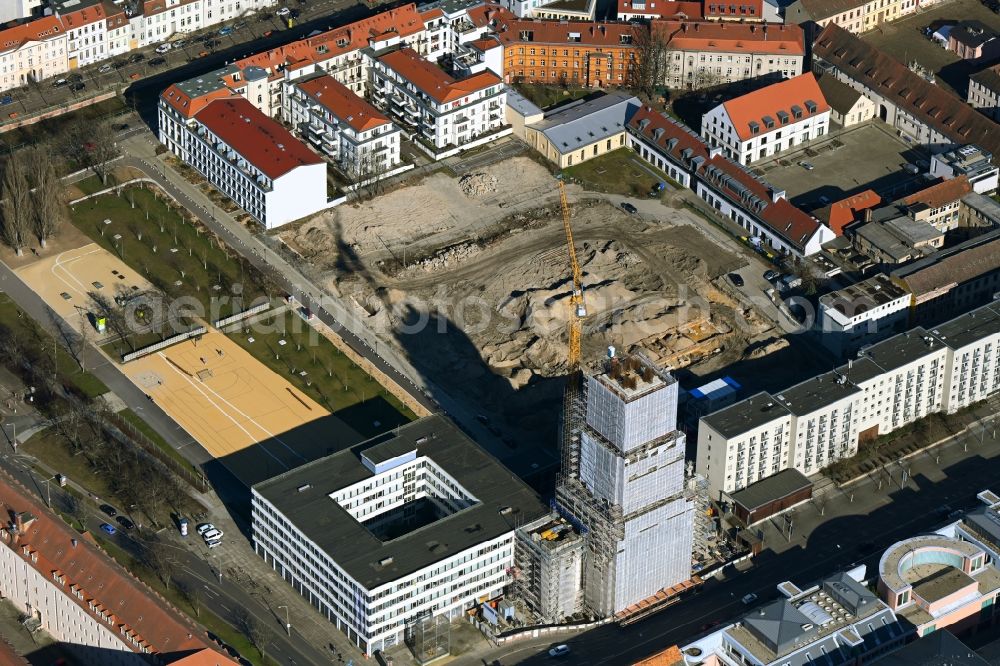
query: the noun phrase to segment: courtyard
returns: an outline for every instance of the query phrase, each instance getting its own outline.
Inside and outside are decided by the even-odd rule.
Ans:
[[[923,181],[923,176],[909,174],[901,169],[904,164],[926,161],[926,157],[920,149],[897,138],[890,129],[877,121],[833,133],[826,139],[793,152],[787,152],[774,159],[754,164],[751,168],[753,172],[784,191],[790,201],[806,210],[814,210],[867,189],[873,189],[885,200],[894,200],[919,187]],[[799,164],[804,161],[815,167],[810,170]]]

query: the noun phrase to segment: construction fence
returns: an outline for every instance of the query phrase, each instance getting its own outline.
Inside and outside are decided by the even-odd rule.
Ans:
[[[271,303],[265,302],[252,307],[230,316],[219,319],[212,324],[214,328],[221,329],[230,324],[238,322],[265,311],[271,308]]]
[[[122,356],[122,362],[126,363],[149,355],[173,345],[197,336],[203,335],[206,331],[205,326],[199,326],[185,332],[170,337],[153,344],[128,353]]]

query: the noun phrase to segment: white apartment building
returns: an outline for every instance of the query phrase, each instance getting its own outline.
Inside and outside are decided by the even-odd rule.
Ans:
[[[692,90],[762,77],[791,78],[803,73],[806,51],[802,29],[796,25],[746,23],[727,21],[693,21],[657,20],[652,23],[652,31],[664,41],[665,75],[664,83],[671,88]]]
[[[246,99],[234,97],[213,100],[204,105],[190,106],[190,101],[177,86],[172,86],[160,97],[159,114],[160,141],[267,229],[271,229],[328,208],[326,163],[277,122],[264,115]]]
[[[136,39],[140,47],[165,41],[177,34],[188,33],[277,5],[277,0],[141,0],[141,11],[134,16],[135,23],[133,27]]]
[[[855,454],[858,445],[936,412],[951,413],[1000,392],[1000,367],[996,348],[1000,343],[1000,308],[992,303],[967,313],[929,331],[919,327],[861,349],[857,360],[776,394],[762,393],[701,418],[698,431],[697,471],[708,479],[712,497],[730,494],[789,466],[809,476],[841,458]]]
[[[406,630],[425,617],[457,618],[481,600],[499,595],[510,581],[514,558],[515,528],[546,514],[534,493],[442,416],[430,416],[403,426],[390,436],[383,436],[318,460],[252,487],[252,526],[255,551],[368,655],[402,642]]]
[[[173,663],[182,656],[198,653],[207,665],[235,666],[236,662],[207,648],[205,642],[196,635],[193,624],[175,612],[95,546],[5,477],[0,480],[0,501],[5,509],[0,532],[0,597],[15,606],[21,614],[51,635],[82,663],[105,666],[147,666],[152,663]]]
[[[711,146],[721,146],[729,158],[746,166],[825,135],[829,129],[830,109],[823,96],[814,75],[810,72],[766,87],[720,104],[702,116],[701,134]]]
[[[135,48],[137,43],[134,38],[132,25],[129,18],[122,8],[115,6],[115,11],[106,15],[106,58],[112,58],[126,53]]]
[[[285,106],[285,117],[314,148],[326,155],[350,178],[355,181],[383,177],[400,165],[400,130],[381,112],[342,84],[326,74],[321,74],[286,83],[283,98]]]
[[[464,78],[456,79],[434,64],[424,59],[411,48],[405,47],[380,55],[375,60],[370,79],[371,97],[375,104],[388,111],[415,140],[416,144],[437,159],[497,138],[503,134],[506,93],[501,79],[493,72],[483,69]]]
[[[562,470],[563,482],[557,489],[556,502],[560,512],[573,516],[573,522],[585,526],[589,555],[585,560],[584,605],[601,616],[610,616],[691,578],[694,504],[685,494],[685,436],[676,429],[677,381],[641,355],[610,358],[603,372],[585,379],[585,422],[568,425],[575,431],[571,468]]]
[[[6,90],[22,86],[32,81],[39,81],[66,72],[68,68],[67,49],[67,37],[60,20],[54,16],[48,16],[23,24],[0,30],[0,90]]]
[[[967,103],[995,121],[1000,120],[1000,65],[994,65],[973,74],[969,79],[969,87],[967,95]]]
[[[0,2],[0,23],[5,23],[11,21],[30,17],[34,14],[40,14],[42,10],[43,0],[5,0],[5,2]]]
[[[60,0],[52,4],[53,11],[62,21],[67,37],[67,49],[68,67],[72,70],[105,59],[109,57],[107,41],[107,18],[103,0]]]
[[[911,294],[900,287],[883,274],[877,274],[871,278],[842,289],[831,292],[820,297],[817,324],[820,342],[838,357],[855,352],[862,344],[871,344],[900,331],[900,327],[905,326],[908,320]]]

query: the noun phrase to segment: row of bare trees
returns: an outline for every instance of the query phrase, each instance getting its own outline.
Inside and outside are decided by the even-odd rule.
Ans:
[[[45,247],[47,240],[56,234],[67,219],[67,206],[64,187],[58,175],[49,150],[44,147],[30,147],[11,154],[6,162],[0,187],[0,238],[20,256],[32,237],[38,240],[41,246]]]

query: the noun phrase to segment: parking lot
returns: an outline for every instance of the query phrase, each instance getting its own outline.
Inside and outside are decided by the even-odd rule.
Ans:
[[[952,23],[964,20],[977,20],[1000,32],[1000,16],[979,0],[948,0],[892,23],[884,24],[877,29],[862,35],[863,39],[905,64],[915,61],[936,74],[940,83],[965,99],[969,75],[983,67],[982,63],[973,65],[962,60],[954,53],[946,50],[924,34],[924,29],[930,26],[935,29],[943,23]]]
[[[807,210],[812,210],[867,189],[873,189],[885,199],[896,199],[919,186],[923,178],[902,171],[903,164],[923,162],[928,159],[921,151],[895,137],[891,130],[877,120],[867,124],[833,133],[826,142],[814,143],[799,151],[783,153],[779,158],[754,164],[752,169],[768,181],[786,191],[786,196],[795,204]],[[799,164],[806,161],[814,167],[810,171]]]

